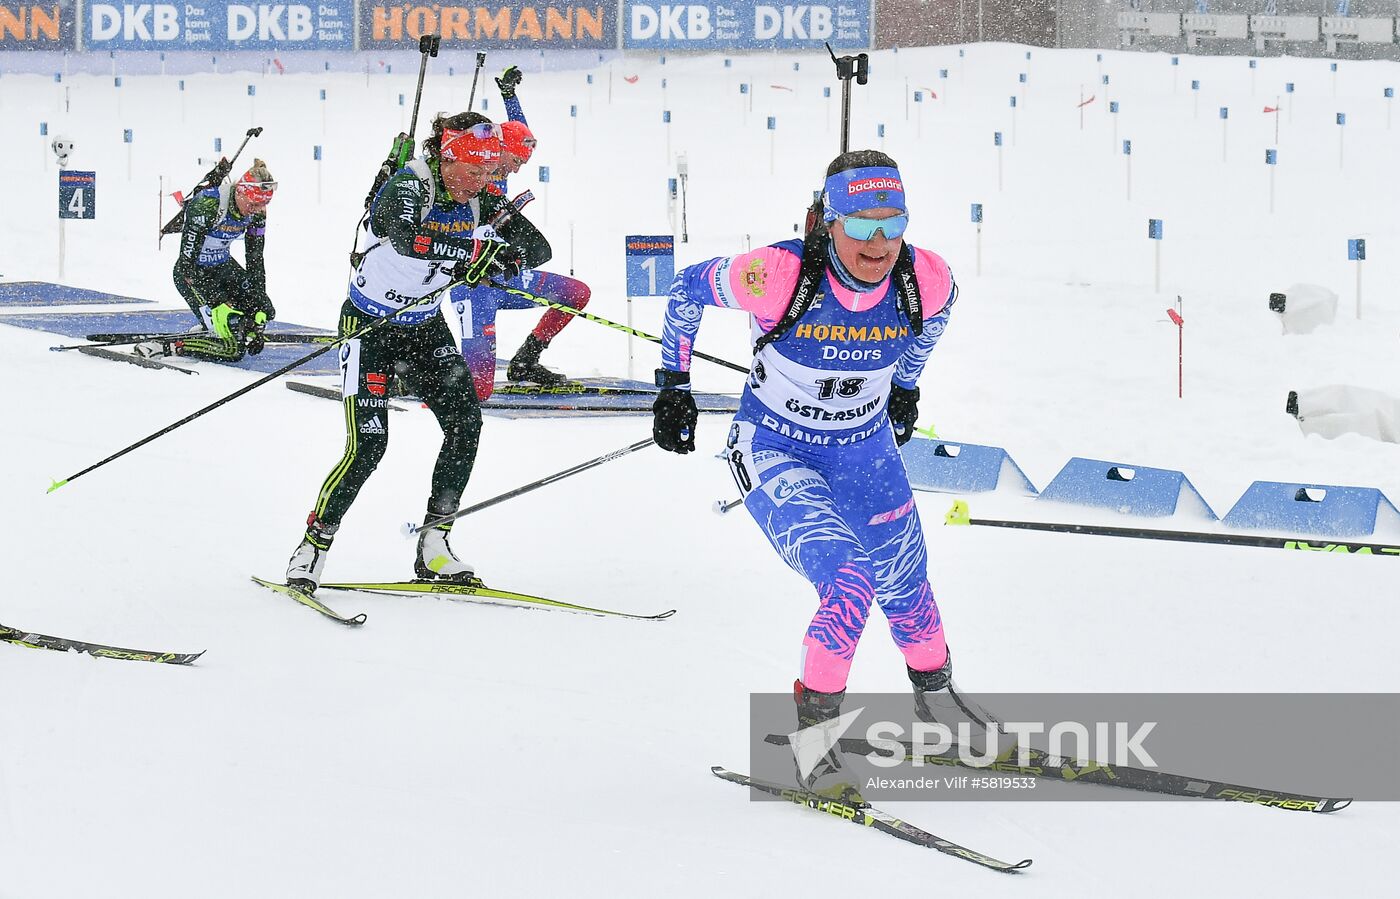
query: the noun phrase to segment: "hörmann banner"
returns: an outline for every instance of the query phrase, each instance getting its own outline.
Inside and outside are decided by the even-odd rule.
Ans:
[[[623,0],[623,49],[715,50],[738,49],[821,49],[826,42],[839,49],[865,49],[871,47],[872,0],[796,3],[766,2],[762,0],[738,0],[734,2],[680,3],[668,4],[657,0]]]
[[[471,2],[392,3],[361,0],[360,49],[391,48],[415,48],[422,34],[440,34],[444,46],[482,50],[506,48],[521,49],[557,49],[578,48],[615,49],[618,45],[616,0],[593,2],[513,2],[498,0]]]
[[[75,48],[76,22],[76,0],[63,0],[59,2],[33,3],[0,0],[0,50],[71,50]]]
[[[354,0],[313,0],[285,3],[259,3],[242,0],[181,0],[177,3],[134,3],[111,0],[88,0],[84,7],[83,43],[86,50],[259,50],[354,49]]]

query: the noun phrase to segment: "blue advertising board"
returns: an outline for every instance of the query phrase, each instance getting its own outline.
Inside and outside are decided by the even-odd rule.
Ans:
[[[73,50],[76,46],[75,42],[77,15],[76,0],[50,0],[46,2],[13,2],[9,0],[0,0],[0,50]]]
[[[561,0],[525,0],[447,0],[443,2],[395,3],[382,0],[362,0],[360,15],[360,48],[366,50],[381,48],[415,48],[421,34],[439,34],[443,47],[482,50],[507,48],[524,49],[554,49],[579,48],[615,49],[617,45],[617,0],[586,0],[578,3]]]
[[[723,3],[699,2],[669,4],[655,0],[623,0],[623,49],[822,49],[826,42],[839,49],[869,49],[872,45],[872,0],[845,0],[841,2],[785,3],[760,0],[737,0]]]
[[[260,3],[243,0],[183,0],[179,3],[132,4],[101,0],[86,3],[82,37],[85,50],[261,50],[352,49],[354,45],[354,0],[307,0],[285,3]]]
[[[675,276],[674,261],[674,237],[670,235],[627,235],[625,241],[627,295],[633,297],[666,295]]]
[[[58,214],[61,219],[94,219],[96,205],[95,172],[89,171],[59,171],[58,176]]]

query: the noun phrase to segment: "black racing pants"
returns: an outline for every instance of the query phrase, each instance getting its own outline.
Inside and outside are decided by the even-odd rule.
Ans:
[[[396,374],[431,409],[444,434],[433,473],[426,512],[432,517],[455,512],[468,482],[479,446],[482,418],[471,374],[443,317],[437,314],[427,322],[413,327],[386,323],[339,348],[347,439],[344,455],[324,481],[313,514],[326,528],[337,528],[360,490],[381,460],[387,447],[390,422],[388,403],[391,381]],[[354,334],[372,320],[347,301],[342,308],[338,335]]]
[[[173,274],[174,285],[202,326],[212,331],[212,323],[204,320],[200,307],[214,308],[224,302],[243,313],[245,327],[252,327],[252,316],[259,311],[265,312],[270,320],[276,313],[266,294],[249,286],[244,268],[236,260],[230,259],[216,265],[202,268],[196,267],[188,272],[177,266]],[[180,352],[198,359],[231,362],[240,360],[244,353],[243,333],[235,332],[230,339],[211,337],[186,338],[182,342]]]

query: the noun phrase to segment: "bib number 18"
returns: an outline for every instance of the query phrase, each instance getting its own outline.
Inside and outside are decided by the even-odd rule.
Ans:
[[[843,398],[851,398],[858,395],[867,379],[863,377],[856,377],[844,378],[830,377],[816,381],[819,399],[826,400],[839,396]]]

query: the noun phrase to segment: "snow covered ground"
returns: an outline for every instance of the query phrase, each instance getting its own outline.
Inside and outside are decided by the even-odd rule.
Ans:
[[[589,604],[679,614],[658,624],[400,598],[335,598],[341,611],[369,613],[366,627],[349,632],[248,582],[249,573],[278,576],[344,436],[337,406],[270,385],[46,497],[44,487],[249,381],[247,373],[210,366],[187,378],[48,351],[53,335],[0,327],[4,382],[0,621],[37,631],[129,646],[209,652],[190,670],[0,647],[0,897],[15,899],[180,890],[205,896],[756,895],[813,888],[1051,896],[1359,893],[1382,883],[1374,862],[1400,838],[1400,809],[1368,802],[1327,817],[1205,803],[928,803],[891,808],[935,833],[1034,867],[1015,879],[778,805],[758,805],[708,774],[710,764],[745,768],[748,693],[787,689],[813,601],[744,517],[708,512],[734,489],[718,461],[725,420],[701,420],[701,452],[684,458],[649,450],[473,516],[455,530],[456,545],[491,583]],[[1256,479],[1376,486],[1400,500],[1400,446],[1357,437],[1306,437],[1282,408],[1288,389],[1352,383],[1400,394],[1396,148],[1382,89],[1400,79],[1396,64],[1268,58],[1252,72],[1244,59],[1103,53],[984,45],[873,54],[871,85],[855,90],[852,145],[883,147],[900,161],[912,202],[911,240],[950,259],[963,297],[923,380],[923,422],[944,437],[1005,447],[1041,487],[1074,455],[1184,470],[1220,514]],[[920,494],[935,587],[964,687],[980,691],[1400,691],[1394,560],[940,526],[952,496]],[[6,160],[0,264],[4,280],[58,280],[53,165],[37,123],[77,140],[74,168],[98,170],[98,219],[68,224],[66,283],[180,304],[168,280],[175,246],[155,247],[158,186],[188,188],[219,136],[227,153],[251,123],[267,127],[252,149],[283,183],[271,210],[269,288],[283,319],[330,328],[344,293],[345,254],[368,181],[412,102],[413,72],[392,75],[188,75],[183,97],[174,78],[71,76],[71,112],[47,76],[0,79],[0,155]],[[521,99],[543,146],[512,189],[533,188],[557,264],[593,285],[595,313],[625,319],[622,236],[670,231],[665,187],[678,151],[689,156],[688,229],[678,265],[789,237],[839,140],[835,81],[821,56],[619,60],[594,72],[528,72]],[[396,413],[391,451],[344,524],[327,572],[342,579],[409,576],[413,547],[396,528],[421,513],[438,433],[427,412]],[[646,418],[488,421],[469,503],[645,437]],[[570,374],[627,374],[626,343],[615,331],[576,321],[544,358]],[[1282,337],[1266,296],[1301,281],[1341,294],[1338,322],[1307,336]],[[901,660],[876,615],[853,668],[853,690],[905,690]],[[700,348],[742,363],[748,354],[743,316],[711,311]],[[423,109],[460,109],[469,81],[430,76]],[[1177,398],[1177,336],[1164,311],[1181,295],[1187,324],[1184,399]],[[501,313],[501,351],[511,353],[538,316]],[[1034,515],[1025,500],[972,497],[972,514]],[[1347,238],[1369,241],[1359,322]],[[700,388],[736,392],[734,373],[696,363]],[[1165,220],[1160,294],[1146,219]],[[1278,147],[1276,214],[1270,214],[1265,147]],[[980,276],[969,204],[985,204]],[[659,299],[635,306],[638,327],[659,327]],[[637,346],[637,374],[655,367],[655,350]],[[1120,141],[1133,140],[1131,202]],[[1004,133],[1001,190],[993,131]],[[1099,520],[1072,506],[1048,517]]]

